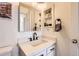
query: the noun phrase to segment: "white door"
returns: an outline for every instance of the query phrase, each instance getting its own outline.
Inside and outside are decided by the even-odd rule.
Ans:
[[[71,30],[72,28],[71,32],[71,36],[70,49],[70,55],[73,56],[71,55],[75,56],[79,56],[79,42],[76,44],[74,44],[72,43],[73,39],[77,39],[75,40],[79,41],[79,5],[78,7],[79,3],[73,3],[71,4],[72,10],[71,8],[72,12],[71,10],[72,14],[72,25],[70,26],[72,26]]]

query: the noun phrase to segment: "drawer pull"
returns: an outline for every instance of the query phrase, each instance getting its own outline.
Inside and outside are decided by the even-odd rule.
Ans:
[[[56,48],[53,48],[49,50],[51,50],[51,51],[55,49]]]
[[[39,56],[45,56],[43,54]]]

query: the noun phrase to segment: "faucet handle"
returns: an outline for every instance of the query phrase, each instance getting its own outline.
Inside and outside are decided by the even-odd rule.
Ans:
[[[32,40],[31,36],[29,39],[31,40],[28,41],[32,41]]]
[[[36,37],[36,40],[38,40],[38,37]]]

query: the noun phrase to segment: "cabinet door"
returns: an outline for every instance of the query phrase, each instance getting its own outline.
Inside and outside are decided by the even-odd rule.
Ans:
[[[52,52],[47,55],[48,56],[55,56],[55,51]]]
[[[47,50],[47,54],[48,54],[55,51],[55,45],[53,45],[49,47],[45,50]]]

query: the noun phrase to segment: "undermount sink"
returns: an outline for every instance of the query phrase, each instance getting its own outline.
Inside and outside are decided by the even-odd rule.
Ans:
[[[36,46],[46,43],[48,42],[44,40],[38,40],[36,41],[30,43],[30,44],[35,47]]]

